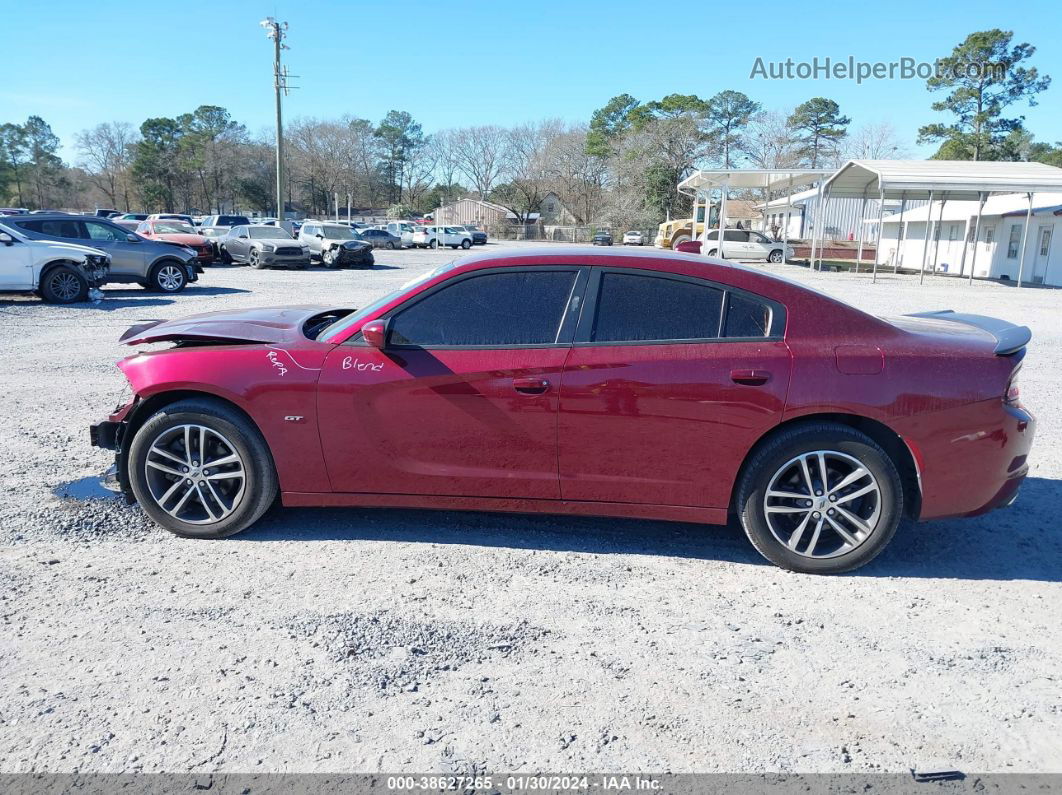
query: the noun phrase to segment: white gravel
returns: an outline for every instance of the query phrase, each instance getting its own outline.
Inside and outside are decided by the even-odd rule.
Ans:
[[[1061,737],[1062,513],[1062,292],[933,278],[923,287],[910,277],[815,274],[791,265],[772,268],[880,314],[946,308],[987,313],[1028,324],[1035,334],[1022,376],[1023,398],[1040,420],[1030,478],[1015,506],[977,519],[905,526],[874,564],[849,576],[826,578],[786,573],[761,561],[737,529],[653,522],[389,510],[281,510],[241,537],[214,542],[178,540],[99,489],[93,478],[111,462],[107,453],[88,447],[87,425],[103,417],[122,392],[117,336],[133,322],[223,308],[295,302],[363,304],[452,254],[389,251],[374,271],[257,272],[244,268],[210,268],[200,285],[171,300],[139,289],[109,289],[100,305],[56,308],[22,297],[0,296],[0,365],[5,395],[0,407],[0,616],[0,771],[580,771],[902,771],[930,759],[970,772],[1062,771]]]

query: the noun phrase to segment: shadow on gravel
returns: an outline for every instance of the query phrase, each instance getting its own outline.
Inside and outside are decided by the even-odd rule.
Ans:
[[[109,490],[103,486],[99,476],[89,476],[61,484],[53,489],[53,494],[59,498],[80,500],[91,499],[117,498],[115,492]]]
[[[766,566],[737,525],[717,526],[624,519],[392,509],[349,509],[274,509],[254,527],[230,539],[234,542],[365,540],[416,543],[453,544],[605,554],[632,554],[712,560]],[[886,550],[873,562],[845,577],[906,577],[977,580],[1013,580],[1062,581],[1062,535],[1057,517],[1062,516],[1062,481],[1028,477],[1016,505],[971,519],[902,524]]]

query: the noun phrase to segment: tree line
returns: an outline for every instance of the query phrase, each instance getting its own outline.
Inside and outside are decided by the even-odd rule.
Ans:
[[[393,110],[377,123],[355,117],[294,119],[285,129],[287,204],[312,216],[328,214],[338,194],[340,206],[386,208],[396,215],[424,213],[466,194],[501,204],[521,220],[538,211],[547,193],[558,195],[578,225],[604,220],[630,228],[650,228],[664,218],[688,214],[688,200],[674,186],[696,167],[819,168],[837,166],[849,158],[907,158],[911,151],[889,123],[855,125],[832,98],[815,96],[790,109],[769,109],[740,91],[723,90],[708,98],[677,93],[646,101],[621,93],[594,111],[585,125],[552,119],[508,126],[482,125],[426,133],[409,112]],[[41,117],[0,125],[0,201],[29,208],[106,206],[125,210],[215,212],[251,209],[275,215],[273,140],[252,135],[223,108],[207,104],[173,117],[148,118],[138,128],[124,122],[105,122],[76,135],[77,162],[68,166],[59,157],[60,141]],[[1028,63],[1036,49],[1027,43],[1013,44],[1010,31],[993,30],[972,33],[943,60],[944,64],[1001,63],[1006,69],[973,76],[956,67],[926,81],[928,91],[945,95],[930,107],[947,119],[921,127],[917,142],[938,144],[934,158],[1035,160],[1062,165],[1062,145],[1037,142],[1014,110],[1022,104],[1034,105],[1051,80]]]

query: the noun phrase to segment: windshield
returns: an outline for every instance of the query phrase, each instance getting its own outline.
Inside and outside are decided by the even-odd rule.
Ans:
[[[452,261],[411,279],[398,288],[364,307],[326,327],[315,338],[319,341],[358,323],[392,301],[411,289],[453,268],[456,262]]]
[[[153,229],[156,234],[197,234],[193,227],[185,223],[173,222],[167,222],[163,223],[155,223]]]
[[[261,227],[253,226],[249,228],[249,235],[251,239],[292,239],[288,233],[281,228],[273,227]]]
[[[356,239],[355,235],[349,227],[335,226],[324,226],[322,228],[324,237],[328,239],[341,240],[351,240]]]

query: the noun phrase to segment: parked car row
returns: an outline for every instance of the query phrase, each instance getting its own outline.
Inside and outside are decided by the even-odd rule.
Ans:
[[[197,281],[202,268],[195,250],[184,245],[162,240],[153,240],[139,235],[106,218],[55,213],[8,216],[3,218],[3,226],[30,240],[45,241],[88,247],[107,256],[109,261],[106,283],[134,283],[159,292],[174,293],[182,291],[188,283]]]

